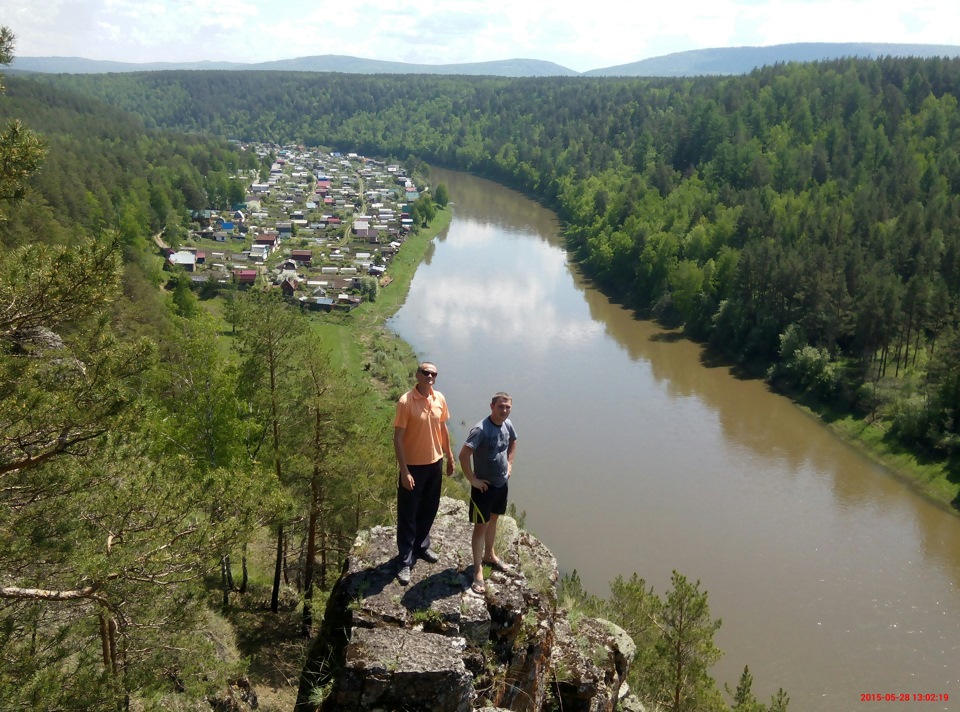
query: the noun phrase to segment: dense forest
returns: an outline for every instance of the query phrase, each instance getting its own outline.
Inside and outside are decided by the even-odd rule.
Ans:
[[[743,77],[684,79],[523,79],[218,72],[6,78],[0,121],[14,120],[0,136],[0,492],[0,696],[12,709],[162,709],[207,700],[212,706],[250,667],[237,640],[244,614],[255,607],[254,647],[266,637],[263,615],[296,612],[294,638],[310,632],[318,606],[357,529],[388,520],[394,475],[383,400],[365,372],[359,377],[335,366],[316,322],[265,293],[228,291],[204,309],[148,245],[150,236],[186,231],[191,209],[228,206],[244,188],[237,174],[262,169],[253,155],[225,139],[295,142],[433,162],[496,178],[541,198],[564,217],[571,248],[599,285],[632,307],[678,326],[800,396],[870,415],[902,441],[944,459],[957,456],[960,398],[958,187],[960,183],[959,63],[939,60],[849,61],[767,68]],[[638,578],[615,581],[611,603],[587,595],[573,576],[563,593],[627,627],[639,641],[645,666],[667,679],[669,647],[648,625],[691,588],[682,577],[661,604]],[[725,709],[705,666],[717,657],[705,594],[695,591],[703,622],[696,632],[697,693],[675,709]],[[402,358],[379,342],[354,367],[403,369]],[[733,698],[739,709],[758,709],[746,670]],[[0,64],[9,62],[10,36],[0,36]],[[769,709],[787,707],[782,692]],[[255,570],[257,554],[272,570]]]
[[[556,209],[566,223],[571,248],[600,287],[637,310],[683,328],[798,397],[871,419],[893,439],[918,452],[955,462],[960,442],[960,335],[957,318],[960,295],[960,110],[960,61],[886,58],[772,66],[739,77],[672,79],[606,79],[319,75],[298,73],[190,72],[34,78],[78,90],[140,115],[148,126],[233,137],[328,145],[375,154],[418,158],[492,177],[531,193]]]
[[[241,620],[286,612],[288,659],[270,661],[295,679],[303,660],[295,644],[312,625],[314,588],[327,589],[358,527],[383,522],[382,491],[390,492],[389,439],[377,426],[388,418],[368,416],[382,401],[365,379],[345,377],[307,316],[268,292],[228,292],[217,309],[205,308],[177,274],[166,269],[152,236],[187,230],[192,208],[226,208],[246,193],[238,174],[259,169],[259,159],[222,139],[145,129],[139,118],[85,97],[38,84],[11,82],[19,87],[0,99],[0,413],[0,705],[5,709],[72,709],[81,710],[231,708],[251,690],[245,677],[264,645]],[[13,36],[0,27],[0,65],[9,62]],[[256,639],[243,645],[243,629]]]

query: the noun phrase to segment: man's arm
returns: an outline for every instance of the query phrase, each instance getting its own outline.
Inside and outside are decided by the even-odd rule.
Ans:
[[[441,427],[442,448],[445,456],[446,464],[446,472],[447,476],[451,476],[455,469],[455,462],[452,451],[452,445],[448,427],[446,422],[444,422]]]
[[[399,469],[399,474],[400,484],[406,489],[413,490],[415,485],[414,480],[408,469],[405,458],[405,452],[403,444],[403,439],[405,428],[395,426],[393,439],[395,454]]]
[[[474,487],[484,491],[488,488],[488,482],[485,480],[480,480],[475,477],[472,467],[472,458],[473,450],[466,442],[462,447],[459,454],[459,460],[466,479]]]
[[[517,439],[514,439],[510,441],[507,452],[507,478],[509,478],[512,472],[513,460],[515,455]]]

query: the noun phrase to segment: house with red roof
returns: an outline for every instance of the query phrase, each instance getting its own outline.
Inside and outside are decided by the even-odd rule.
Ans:
[[[235,269],[233,272],[234,279],[239,286],[252,286],[255,282],[258,275],[258,270],[253,270]]]

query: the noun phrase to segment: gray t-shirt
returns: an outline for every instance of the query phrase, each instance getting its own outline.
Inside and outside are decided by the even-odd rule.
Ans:
[[[508,468],[507,452],[511,442],[517,440],[517,434],[510,420],[506,420],[498,427],[488,416],[471,429],[464,443],[473,450],[473,468],[476,478],[486,480],[492,487],[501,487],[506,484]]]

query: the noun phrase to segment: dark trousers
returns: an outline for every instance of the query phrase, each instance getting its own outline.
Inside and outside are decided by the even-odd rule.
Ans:
[[[414,490],[407,490],[398,482],[397,509],[398,516],[397,531],[397,545],[401,565],[412,566],[416,554],[430,547],[430,531],[439,508],[443,459],[428,465],[409,465],[408,468],[415,482]]]

